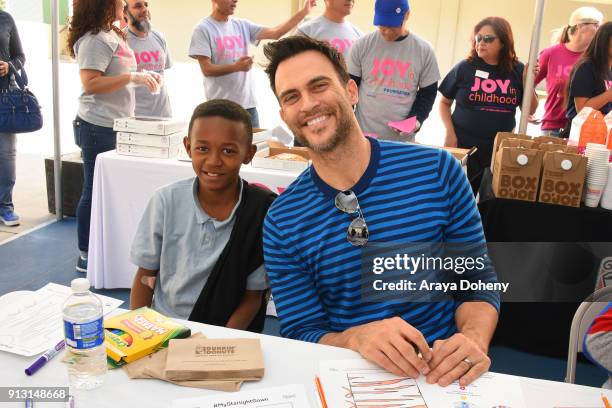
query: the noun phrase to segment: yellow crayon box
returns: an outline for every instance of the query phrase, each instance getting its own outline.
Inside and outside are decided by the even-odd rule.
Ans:
[[[104,321],[105,335],[105,345],[110,364],[118,366],[137,360],[167,346],[170,339],[190,337],[191,333],[189,328],[147,307],[143,307],[110,318]]]

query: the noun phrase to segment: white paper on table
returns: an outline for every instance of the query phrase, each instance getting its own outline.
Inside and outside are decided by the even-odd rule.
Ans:
[[[199,397],[175,400],[172,403],[172,408],[187,408],[234,407],[257,408],[310,408],[303,384],[294,384],[285,386],[228,394],[222,394],[211,396]]]
[[[488,372],[484,374],[478,379],[466,387],[462,387],[456,382],[446,387],[441,387],[436,384],[428,384],[422,376],[417,381],[428,407],[443,408],[488,408],[492,407],[515,408],[526,408],[521,385],[517,377],[501,374]]]
[[[344,408],[372,406],[405,408],[409,407],[416,408],[427,408],[418,383],[414,379],[397,376],[365,360],[356,359],[354,360],[331,360],[321,361],[319,367],[320,379],[327,405],[331,408]],[[439,408],[435,404],[429,407]]]
[[[0,350],[28,357],[42,353],[54,347],[64,336],[62,307],[64,302],[72,292],[69,287],[50,283],[28,296],[17,300],[0,311]],[[97,295],[103,303],[104,315],[119,307],[123,301],[100,295]]]

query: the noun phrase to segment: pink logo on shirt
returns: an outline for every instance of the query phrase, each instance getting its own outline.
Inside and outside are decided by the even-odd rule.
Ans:
[[[222,53],[226,50],[244,49],[245,45],[244,40],[239,36],[224,36],[222,37],[217,37],[215,40],[217,46],[218,52]]]
[[[405,62],[401,60],[396,60],[389,58],[383,60],[375,58],[373,67],[371,71],[371,75],[376,76],[380,74],[386,77],[394,76],[397,73],[402,78],[406,77],[406,75],[409,71],[410,67],[412,66],[412,62],[410,61]],[[411,71],[409,75],[411,79],[414,77],[414,73]]]
[[[607,80],[605,81],[606,89],[608,90],[612,88],[612,82],[611,80]]]
[[[502,94],[507,94],[510,84],[510,80],[494,80],[490,79],[482,80],[478,77],[475,77],[475,81],[473,86],[470,90],[473,92],[481,90],[488,94],[495,93],[499,89]]]
[[[344,53],[349,50],[352,46],[354,42],[348,39],[334,38],[329,41],[330,44],[337,49],[339,53]]]
[[[144,51],[140,53],[135,52],[135,57],[138,65],[139,64],[144,63],[149,63],[153,61],[158,62],[159,62],[160,57],[160,53],[159,49],[154,51]]]
[[[122,43],[119,43],[117,51],[117,55],[120,59],[120,63],[124,66],[131,68],[136,66],[135,56],[133,50]]]

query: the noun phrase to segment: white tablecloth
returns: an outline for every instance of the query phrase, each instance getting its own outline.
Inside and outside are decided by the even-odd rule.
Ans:
[[[313,380],[318,373],[319,361],[324,360],[359,358],[357,354],[349,350],[240,331],[192,322],[183,322],[192,328],[192,333],[202,332],[209,338],[260,337],[262,346],[266,368],[264,379],[258,382],[249,382],[244,384],[241,390],[252,390],[290,384],[304,384],[312,407],[319,407]],[[78,392],[75,399],[77,408],[118,407],[168,408],[173,399],[195,397],[219,392],[177,386],[157,380],[144,379],[130,380],[122,370],[113,370],[108,373],[103,386],[95,390]],[[519,377],[528,408],[579,407],[602,407],[601,389]],[[23,371],[34,359],[0,352],[0,386],[43,387],[64,387],[68,385],[67,368],[61,361],[61,355],[56,357],[30,378]],[[64,407],[64,403],[47,403],[40,405],[46,407]],[[23,407],[23,403],[6,404],[1,406]],[[608,398],[612,398],[612,392],[607,391]]]
[[[191,163],[178,161],[173,159],[149,159],[118,155],[115,151],[100,154],[97,158],[94,177],[89,246],[88,278],[95,288],[130,288],[137,267],[129,261],[129,253],[132,241],[139,222],[149,200],[156,189],[178,180],[195,176]],[[265,186],[277,193],[282,192],[300,173],[255,168],[247,165],[242,167],[240,174],[247,182]]]

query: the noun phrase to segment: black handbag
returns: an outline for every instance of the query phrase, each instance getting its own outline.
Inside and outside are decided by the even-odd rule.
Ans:
[[[3,79],[3,85],[0,91],[0,133],[25,133],[37,131],[42,128],[43,122],[40,106],[36,97],[28,88],[28,79],[25,70],[21,67],[21,75],[15,68],[12,63],[9,63],[9,72]],[[12,74],[18,87],[11,89],[10,84]]]

